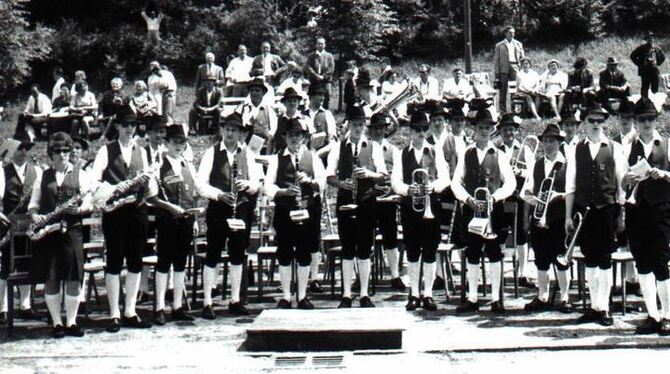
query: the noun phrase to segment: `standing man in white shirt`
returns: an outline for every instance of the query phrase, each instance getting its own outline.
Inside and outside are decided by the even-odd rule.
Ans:
[[[252,63],[252,67],[250,73],[251,77],[262,77],[270,84],[274,87],[277,83],[277,81],[283,72],[289,68],[282,58],[278,55],[271,53],[271,46],[269,42],[266,41],[261,44],[261,54],[255,57]]]
[[[233,97],[244,97],[248,94],[247,86],[251,79],[250,73],[254,59],[247,55],[247,49],[245,45],[239,44],[237,52],[237,56],[230,61],[226,69],[225,75],[226,77],[226,87],[232,87],[232,92],[229,94]]]
[[[508,81],[516,81],[516,76],[519,69],[519,64],[521,60],[525,55],[522,43],[515,39],[515,29],[512,25],[504,28],[505,39],[496,44],[493,57],[495,79],[494,88],[499,89],[499,105],[498,109],[501,114],[507,112]]]

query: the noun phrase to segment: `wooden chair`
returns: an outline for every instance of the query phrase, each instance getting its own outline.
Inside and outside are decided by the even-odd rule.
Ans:
[[[101,272],[104,272],[106,267],[105,254],[105,246],[103,238],[93,238],[93,230],[101,226],[101,217],[87,217],[82,220],[83,231],[88,231],[88,237],[83,244],[84,256],[84,272],[86,277],[84,290],[85,294],[85,316],[88,320],[90,309],[90,301],[93,292],[98,308],[102,308],[101,300],[96,283],[96,275]]]

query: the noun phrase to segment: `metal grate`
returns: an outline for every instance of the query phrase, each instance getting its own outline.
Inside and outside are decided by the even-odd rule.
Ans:
[[[281,356],[275,358],[275,367],[291,367],[304,366],[306,362],[307,358],[306,356]]]
[[[312,366],[319,367],[343,367],[344,356],[340,355],[335,356],[314,356],[312,359]]]
[[[344,367],[344,355],[322,355],[320,356],[283,356],[275,357],[274,368],[293,369],[325,368],[339,368]]]

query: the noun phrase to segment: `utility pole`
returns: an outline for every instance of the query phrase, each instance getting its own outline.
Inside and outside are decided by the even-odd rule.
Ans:
[[[471,0],[464,0],[464,49],[465,71],[466,74],[472,74],[472,52],[471,13]]]

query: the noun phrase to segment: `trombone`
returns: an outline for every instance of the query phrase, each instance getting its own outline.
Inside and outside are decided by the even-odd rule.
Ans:
[[[511,161],[512,167],[516,174],[520,173],[526,170],[528,166],[527,160],[534,159],[536,154],[539,147],[540,142],[538,137],[533,135],[527,135],[523,140],[520,147],[519,151],[513,157]],[[525,154],[526,146],[531,150],[530,155]],[[522,153],[523,155],[523,160],[522,157]]]
[[[555,178],[556,171],[554,170],[551,175],[543,180],[540,186],[537,198],[538,202],[535,206],[533,213],[533,217],[537,222],[537,226],[544,229],[548,228],[547,221],[547,213],[549,204],[551,201],[554,193],[553,189]]]
[[[416,213],[424,212],[422,219],[433,219],[435,218],[432,212],[431,205],[430,194],[427,193],[427,188],[429,181],[429,175],[426,169],[421,168],[419,169],[415,169],[412,173],[412,184],[418,185],[420,191],[418,195],[412,196],[412,208]]]
[[[566,254],[557,256],[557,262],[563,266],[567,266],[571,264],[576,243],[578,237],[581,230],[582,225],[591,207],[587,207],[583,215],[578,212],[573,217],[573,222],[578,220],[578,225],[575,231],[571,234],[566,235],[565,239],[564,244],[567,247]]]
[[[492,227],[492,219],[491,215],[493,208],[493,201],[489,189],[486,187],[479,187],[474,192],[474,198],[476,206],[473,217],[468,225],[468,231],[478,235],[487,240],[492,240],[497,238],[497,234],[494,233]]]

